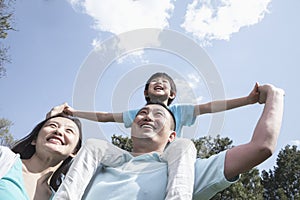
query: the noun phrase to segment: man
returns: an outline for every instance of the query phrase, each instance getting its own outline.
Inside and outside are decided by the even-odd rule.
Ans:
[[[173,130],[175,122],[171,112],[167,108],[162,105],[156,104],[150,104],[145,106],[139,111],[134,120],[131,131],[131,136],[133,144],[133,150],[131,154],[124,153],[126,162],[119,166],[115,167],[107,167],[99,166],[84,194],[84,199],[118,199],[122,200],[127,199],[140,199],[159,200],[165,198],[167,181],[167,166],[166,162],[162,161],[160,156],[168,144],[175,140],[176,134]],[[240,174],[249,170],[256,166],[271,156],[275,148],[281,125],[283,110],[283,101],[284,91],[271,85],[258,86],[259,98],[259,103],[265,103],[263,112],[257,124],[250,142],[242,145],[237,146],[205,159],[197,159],[195,163],[194,199],[208,199],[227,187],[237,180]],[[67,198],[59,191],[66,188],[60,188],[57,195],[53,198],[60,199]],[[68,184],[72,184],[72,180],[68,179]],[[65,181],[62,186],[67,185]]]

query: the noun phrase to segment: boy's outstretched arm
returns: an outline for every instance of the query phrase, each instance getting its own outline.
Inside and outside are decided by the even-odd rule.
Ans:
[[[53,107],[50,112],[48,112],[46,117],[48,118],[55,115],[62,113],[73,116],[90,120],[100,122],[118,122],[123,123],[123,115],[122,113],[118,113],[100,112],[96,112],[84,111],[76,110],[68,105],[69,104],[66,103]]]
[[[197,116],[202,114],[219,112],[224,111],[243,106],[253,104],[258,102],[259,94],[258,88],[259,86],[257,82],[254,87],[248,96],[237,98],[226,100],[219,100],[210,102],[203,104],[196,105],[194,109],[194,116]]]
[[[272,155],[275,149],[280,131],[282,121],[284,102],[284,91],[271,85],[264,85],[259,87],[259,103],[265,103],[264,109],[262,114],[256,126],[250,142],[242,145],[236,146],[228,150],[226,154],[224,170],[224,174],[227,179],[231,179],[242,173],[248,171],[254,167],[261,163]]]

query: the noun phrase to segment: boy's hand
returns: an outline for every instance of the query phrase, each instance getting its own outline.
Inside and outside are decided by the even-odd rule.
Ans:
[[[54,107],[47,113],[46,118],[47,119],[58,114],[64,113],[65,114],[69,115],[73,115],[73,110],[75,109],[70,108],[70,106],[66,103],[59,105]]]
[[[74,109],[67,104],[66,105],[64,108],[63,112],[68,115],[73,116],[75,111],[75,109]]]
[[[253,104],[258,102],[259,100],[260,94],[259,89],[259,85],[256,81],[256,83],[253,89],[247,97],[247,100],[248,104]]]

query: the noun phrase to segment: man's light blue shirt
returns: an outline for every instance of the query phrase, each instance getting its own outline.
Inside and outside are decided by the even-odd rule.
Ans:
[[[99,167],[86,191],[83,199],[92,200],[100,199],[121,200],[164,200],[166,194],[167,178],[168,171],[167,170],[167,163],[161,160],[157,153],[152,153],[130,158],[132,159],[118,167]],[[224,166],[226,151],[216,154],[206,159],[197,159],[195,165],[194,199],[200,199],[202,200],[209,199],[214,196],[217,192],[221,191],[229,186],[234,182],[227,181],[224,175]]]

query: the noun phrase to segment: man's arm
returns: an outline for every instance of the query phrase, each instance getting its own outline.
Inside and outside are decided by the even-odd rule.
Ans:
[[[271,85],[264,85],[258,87],[259,93],[259,103],[265,103],[264,109],[262,114],[257,124],[255,129],[251,140],[249,143],[237,146],[227,151],[225,161],[224,173],[225,177],[229,180],[235,177],[241,173],[248,171],[264,161],[272,155],[276,147],[277,141],[281,126],[283,113],[284,95],[284,91]]]
[[[232,99],[226,100],[222,100],[214,101],[203,104],[196,105],[194,111],[194,116],[197,116],[203,114],[210,113],[214,113],[228,110],[236,108],[247,105],[253,104],[258,102],[259,93],[258,92],[258,83],[256,83],[252,91],[250,92],[248,96]]]

